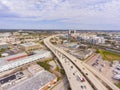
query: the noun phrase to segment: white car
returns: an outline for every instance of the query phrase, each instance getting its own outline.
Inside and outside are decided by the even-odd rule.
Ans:
[[[116,69],[113,70],[113,72],[117,73],[115,74],[120,74],[120,70]]]
[[[120,70],[120,65],[117,65],[116,68]]]
[[[120,80],[120,74],[117,74],[113,76],[114,79],[119,80]]]

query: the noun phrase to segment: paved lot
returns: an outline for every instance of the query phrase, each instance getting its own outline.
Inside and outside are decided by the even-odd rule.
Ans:
[[[66,77],[64,77],[59,84],[55,86],[52,90],[68,90],[68,85],[69,87],[68,81]]]
[[[97,54],[85,63],[89,64],[88,65],[92,66],[94,70],[99,71],[99,73],[100,73],[104,76],[109,80],[114,83],[117,83],[119,81],[112,79],[114,78],[112,78],[114,74],[113,75],[113,71],[114,67],[110,67],[110,62],[108,61],[104,61],[100,59],[98,62],[98,64],[93,66],[93,62],[94,64],[98,58],[99,60],[100,54]],[[106,66],[101,66],[101,64],[104,64]],[[101,70],[100,71],[100,69],[101,69]]]
[[[67,46],[63,45],[59,45],[61,44],[57,45],[56,46],[66,51],[72,55],[80,59],[81,60],[83,60],[90,56],[92,54],[92,50],[88,49],[90,50],[86,49],[74,48],[70,48],[70,47],[66,45]]]

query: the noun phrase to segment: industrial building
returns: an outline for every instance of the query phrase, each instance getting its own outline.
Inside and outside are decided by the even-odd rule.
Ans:
[[[30,42],[26,43],[20,44],[21,49],[25,50],[25,51],[38,49],[40,48],[40,45],[36,43],[32,42]]]
[[[79,38],[76,38],[80,41],[85,42],[86,42],[86,41],[93,44],[104,44],[105,42],[105,41],[104,37],[99,37],[95,35],[91,35],[83,34],[77,37]]]
[[[9,48],[9,44],[7,43],[0,43],[0,49],[5,49]]]
[[[12,56],[10,57],[14,57],[10,59],[10,62],[7,57],[3,58],[1,58],[0,63],[0,72],[1,72],[12,69],[19,66],[29,63],[35,61],[45,58],[49,58],[51,56],[51,52],[46,50],[40,50],[39,52],[33,55],[22,58],[20,58],[16,59],[15,56]],[[15,60],[11,60],[13,59],[15,58]],[[17,54],[16,56],[19,57]]]
[[[17,59],[23,58],[28,56],[27,53],[23,52],[21,53],[20,53],[12,55],[6,57],[0,58],[8,61],[18,60]]]
[[[22,71],[18,71],[18,72],[12,74],[8,76],[6,76],[2,78],[0,78],[0,88],[1,86],[2,90],[6,90],[4,89],[6,88],[13,85],[19,81],[20,79],[23,80],[26,78],[23,72]]]
[[[8,32],[9,33],[0,33],[0,43],[8,43],[15,44],[16,42],[16,36],[15,38],[12,34]]]
[[[34,65],[30,65],[28,68],[28,72],[27,74],[25,70],[23,71],[21,71],[15,72],[7,76],[5,76],[1,78],[0,79],[0,85],[2,90],[45,90],[47,89],[56,83],[57,79],[57,77],[53,74],[45,70],[40,66],[36,64],[32,64]]]
[[[39,73],[32,77],[28,79],[23,82],[21,82],[21,83],[14,86],[6,90],[47,90],[47,88],[48,88],[52,85],[57,81],[57,79],[55,75],[47,71],[43,70],[44,71],[40,71]]]
[[[37,74],[39,72],[44,70],[44,68],[37,64],[33,65],[32,65],[28,67],[28,71],[33,75]]]

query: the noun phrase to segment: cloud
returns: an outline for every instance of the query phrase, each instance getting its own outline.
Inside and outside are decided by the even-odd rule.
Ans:
[[[39,21],[48,20],[48,21],[52,20],[56,20],[59,22],[68,24],[72,23],[74,24],[85,25],[86,23],[86,27],[88,25],[100,25],[104,24],[109,25],[113,24],[114,25],[120,23],[120,17],[119,19],[120,14],[119,9],[120,11],[120,0],[0,0],[0,18],[2,15],[2,20],[24,20]]]

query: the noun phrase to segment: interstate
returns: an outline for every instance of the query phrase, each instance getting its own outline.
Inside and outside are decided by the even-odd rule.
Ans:
[[[106,78],[102,76],[97,72],[95,71],[89,66],[75,57],[70,54],[66,52],[62,49],[57,47],[50,42],[50,39],[56,36],[51,36],[49,37],[45,39],[44,38],[44,43],[53,53],[58,59],[62,66],[65,71],[66,74],[72,90],[84,90],[82,89],[89,90],[118,90],[120,89],[113,84],[114,83],[109,82]],[[82,79],[86,79],[85,80],[83,83]]]

